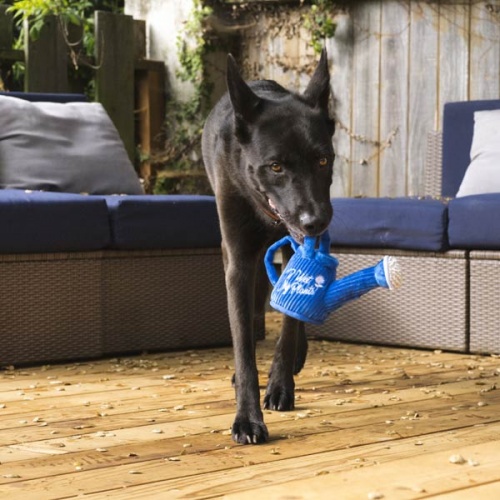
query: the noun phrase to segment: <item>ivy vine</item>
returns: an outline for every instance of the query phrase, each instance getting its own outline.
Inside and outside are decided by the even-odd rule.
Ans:
[[[202,0],[194,0],[192,11],[184,26],[184,30],[178,34],[176,43],[180,68],[175,75],[181,80],[192,83],[193,89],[192,97],[186,101],[172,99],[167,105],[166,121],[167,127],[167,137],[163,151],[152,159],[157,171],[153,192],[157,194],[191,190],[202,191],[209,190],[207,182],[201,181],[204,186],[200,186],[200,175],[202,171],[200,146],[203,127],[209,108],[209,104],[212,88],[206,68],[205,60],[207,53],[213,49],[213,40],[210,28],[206,21],[213,13],[213,9]]]
[[[297,26],[281,26],[287,23],[287,12],[290,7],[280,3],[242,2],[238,3],[221,0],[194,0],[191,13],[177,39],[177,49],[180,68],[176,75],[180,80],[191,83],[193,87],[193,97],[186,102],[174,99],[167,104],[166,125],[167,135],[163,150],[152,158],[156,173],[156,179],[152,179],[154,193],[197,192],[211,192],[204,173],[200,149],[203,126],[208,113],[213,89],[207,69],[207,56],[216,46],[220,49],[224,42],[211,19],[222,14],[224,18],[219,25],[227,33],[237,36],[254,23],[255,19],[262,14],[274,16],[277,21],[277,29],[282,34],[283,30],[299,37]],[[325,40],[334,36],[336,27],[334,20],[338,3],[333,0],[310,0],[306,5],[301,2],[299,6],[304,27],[310,36],[312,46],[315,52],[320,53]],[[299,72],[308,71],[308,66],[287,68]]]
[[[310,33],[311,37],[311,43],[314,50],[317,54],[321,53],[325,39],[334,37],[336,29],[336,24],[332,13],[338,3],[334,0],[313,0],[310,8],[303,14],[304,26]]]
[[[48,16],[56,16],[69,51],[72,64],[72,72],[69,77],[80,84],[89,96],[93,98],[95,88],[93,78],[93,73],[91,69],[95,45],[94,14],[95,10],[103,10],[115,13],[123,13],[124,0],[0,0],[0,4],[9,5],[8,12],[12,12],[16,23],[16,30],[17,34],[14,44],[14,48],[23,50],[26,37],[25,29],[26,25],[25,21],[29,21],[29,31],[28,36],[32,39],[38,38]],[[24,62],[16,62],[13,67],[14,78],[21,89],[24,76],[25,68]],[[80,32],[78,40],[72,40],[69,34],[69,29],[71,25],[78,27]]]

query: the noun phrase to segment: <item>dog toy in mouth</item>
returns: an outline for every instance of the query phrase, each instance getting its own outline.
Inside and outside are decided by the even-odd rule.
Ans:
[[[316,324],[322,324],[329,314],[351,300],[356,299],[368,292],[379,287],[394,289],[402,285],[402,274],[398,261],[393,257],[385,257],[376,265],[355,272],[336,281],[336,270],[339,263],[337,259],[329,254],[330,240],[327,232],[320,237],[319,249],[316,248],[317,237],[305,237],[301,246],[289,235],[270,246],[265,257],[265,263],[268,276],[274,288],[271,294],[271,307],[301,321]],[[274,266],[274,257],[276,250],[289,243],[295,252],[280,277]]]

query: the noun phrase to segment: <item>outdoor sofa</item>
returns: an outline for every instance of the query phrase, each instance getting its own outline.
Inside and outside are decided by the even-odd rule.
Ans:
[[[214,198],[209,196],[145,196],[116,131],[100,105],[82,102],[85,97],[72,95],[9,94],[0,97],[0,183],[0,282],[0,366],[94,358],[118,353],[228,345],[230,338],[218,221]],[[39,106],[42,101],[51,102],[47,109]]]
[[[67,143],[62,164],[77,165],[103,164],[92,179],[83,178],[97,193],[81,195],[81,186],[57,185],[62,175],[47,168],[52,180],[36,179],[32,189],[1,184],[0,195],[0,346],[0,365],[23,364],[93,358],[107,355],[230,344],[218,220],[213,196],[157,196],[141,194],[129,162],[126,172],[119,167],[109,189],[99,185],[117,165],[96,158],[101,148],[91,142],[85,145],[83,158],[68,157]],[[455,197],[470,160],[469,155],[474,129],[474,111],[500,108],[500,101],[449,103],[444,108],[443,135],[431,132],[427,157],[429,197],[399,198],[333,199],[335,215],[330,228],[332,252],[340,258],[339,277],[374,263],[384,255],[397,255],[404,269],[405,286],[395,291],[377,290],[333,313],[323,326],[308,326],[309,335],[330,339],[390,345],[478,352],[500,352],[498,291],[500,280],[500,193]],[[0,179],[3,183],[12,158],[20,154],[19,165],[28,147],[32,155],[43,155],[51,130],[39,122],[28,122],[29,130],[36,131],[37,137],[8,130],[5,100],[0,95]],[[111,126],[111,156],[125,164],[123,145],[116,149],[116,130]],[[22,95],[30,100],[75,101],[75,96]],[[81,177],[74,169],[70,183]],[[133,183],[121,190],[123,180]],[[116,193],[101,194],[115,186]]]
[[[335,213],[330,229],[333,251],[340,259],[338,277],[374,263],[384,255],[396,255],[403,266],[404,282],[403,288],[390,292],[379,290],[343,307],[330,316],[325,325],[309,327],[309,332],[320,337],[332,339],[469,352],[500,353],[500,99],[447,103],[444,107],[442,132],[429,132],[426,162],[426,196],[415,198],[394,198],[337,199],[334,203]]]

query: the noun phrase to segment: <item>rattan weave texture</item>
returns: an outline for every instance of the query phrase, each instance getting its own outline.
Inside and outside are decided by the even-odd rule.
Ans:
[[[229,326],[224,276],[221,253],[217,250],[197,251],[186,250],[172,251],[110,253],[105,255],[103,262],[103,314],[104,352],[109,353],[148,350],[176,349],[206,346],[228,345],[231,341]]]
[[[374,264],[385,255],[395,255],[403,267],[404,283],[401,288],[393,291],[376,290],[334,312],[322,326],[308,326],[308,334],[330,339],[368,343],[463,351],[467,350],[467,262],[463,251],[454,251],[441,254],[436,253],[357,249],[344,249],[334,252],[340,260],[338,278],[359,269]]]
[[[0,365],[95,357],[101,354],[101,293],[100,276],[101,262],[100,253],[79,254],[75,253],[60,253],[62,254],[6,255],[0,257]]]
[[[500,353],[500,251],[472,251],[470,255],[470,348],[472,352]]]
[[[217,249],[196,249],[147,252],[137,251],[7,255],[0,256],[0,366],[39,363],[93,358],[108,354],[226,345],[231,343],[221,251]]]
[[[442,133],[438,131],[433,131],[428,133],[427,138],[427,144],[425,160],[424,182],[425,196],[439,197],[441,196],[442,174]]]

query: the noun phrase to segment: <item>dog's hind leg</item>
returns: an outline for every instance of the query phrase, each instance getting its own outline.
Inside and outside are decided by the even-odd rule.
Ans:
[[[294,371],[295,375],[299,373],[302,369],[304,367],[307,356],[308,348],[308,344],[305,327],[304,323],[300,321],[297,334],[297,343],[295,360]]]

